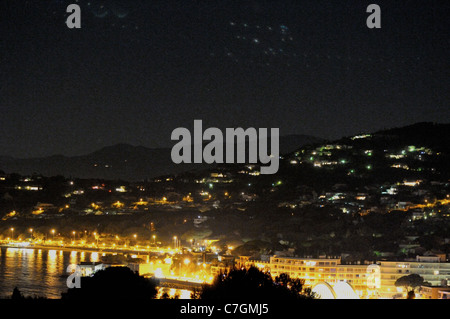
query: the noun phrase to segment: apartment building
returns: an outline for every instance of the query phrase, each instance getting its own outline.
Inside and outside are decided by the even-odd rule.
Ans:
[[[396,280],[403,276],[414,274],[420,275],[429,286],[440,286],[443,281],[448,281],[450,278],[450,263],[439,261],[443,259],[437,259],[433,261],[429,261],[429,259],[424,260],[419,257],[414,261],[381,261],[379,262],[381,274],[381,286],[379,290],[381,296],[387,298],[402,298],[404,293],[403,289],[395,286]]]
[[[372,270],[368,270],[369,264],[342,264],[340,258],[324,258],[316,259],[272,256],[270,259],[270,270],[273,277],[285,273],[294,278],[300,278],[305,280],[305,285],[309,287],[313,287],[318,284],[325,282],[331,285],[337,284],[339,282],[345,282],[352,286],[355,292],[361,299],[372,295],[370,282]]]
[[[442,258],[417,257],[414,261],[380,261],[375,264],[366,263],[364,264],[342,264],[340,258],[322,258],[316,259],[272,256],[269,263],[266,267],[274,277],[284,272],[294,278],[300,278],[305,280],[305,286],[312,287],[321,283],[327,283],[332,286],[340,282],[345,282],[349,284],[360,298],[404,298],[404,293],[403,288],[394,286],[398,278],[412,274],[417,274],[423,277],[428,286],[441,286],[443,282],[449,282],[450,276],[450,263],[444,262]]]

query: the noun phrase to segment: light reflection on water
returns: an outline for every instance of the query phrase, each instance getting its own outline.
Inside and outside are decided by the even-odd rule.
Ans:
[[[67,277],[66,270],[68,265],[72,263],[77,264],[84,261],[99,261],[98,253],[55,250],[20,248],[6,248],[4,247],[0,249],[0,298],[10,298],[14,287],[18,287],[24,296],[44,296],[48,298],[61,298],[61,292],[67,291],[66,281]]]
[[[90,261],[93,262],[98,262],[99,260],[98,252],[92,252],[90,257]]]
[[[61,298],[61,292],[67,292],[66,280],[68,276],[66,272],[67,268],[70,264],[78,264],[85,261],[96,262],[100,261],[100,257],[98,252],[88,252],[39,249],[0,247],[0,298],[10,298],[13,291],[14,287],[18,288],[24,296],[40,296],[55,299]],[[159,288],[157,298],[160,298],[163,293],[167,293],[171,299],[177,294],[180,299],[190,299],[191,291],[181,289]]]

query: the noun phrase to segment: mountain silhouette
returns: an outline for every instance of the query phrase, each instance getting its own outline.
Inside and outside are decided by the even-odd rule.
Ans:
[[[158,176],[174,174],[195,169],[205,169],[208,164],[174,164],[171,159],[171,148],[149,148],[142,146],[135,146],[127,144],[110,145],[89,154],[78,156],[53,155],[48,157],[26,158],[15,158],[8,156],[0,157],[0,169],[7,173],[18,173],[23,175],[40,174],[47,176],[62,175],[68,177],[109,179],[116,180],[138,181]],[[289,135],[280,137],[280,154],[288,153],[303,145],[321,142],[323,139],[304,135]]]

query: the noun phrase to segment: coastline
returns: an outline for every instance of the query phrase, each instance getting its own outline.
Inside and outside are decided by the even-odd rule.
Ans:
[[[15,245],[0,243],[0,248],[5,248],[28,249],[33,249],[37,250],[41,249],[50,250],[73,251],[86,252],[94,252],[104,254],[120,254],[127,255],[131,254],[132,255],[143,256],[143,255],[147,256],[152,253],[156,253],[157,252],[147,251],[124,250],[110,249],[103,249],[87,247],[68,246],[64,246],[54,245],[56,246],[48,245],[37,245],[35,244],[27,246]]]

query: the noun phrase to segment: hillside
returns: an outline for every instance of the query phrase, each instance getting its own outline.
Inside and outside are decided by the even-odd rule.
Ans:
[[[89,178],[116,179],[131,181],[143,180],[157,176],[164,175],[174,174],[195,169],[204,169],[208,165],[196,164],[184,164],[176,165],[171,162],[171,148],[147,148],[143,146],[134,146],[126,144],[117,144],[117,145],[105,147],[88,155],[70,157],[61,155],[56,155],[47,157],[22,159],[5,156],[0,158],[0,169],[8,173],[17,173],[25,175],[36,174],[47,176],[63,175],[68,177]],[[280,153],[287,153],[292,151],[298,147],[303,145],[320,142],[321,139],[309,136],[301,135],[290,135],[285,137],[280,137]]]

